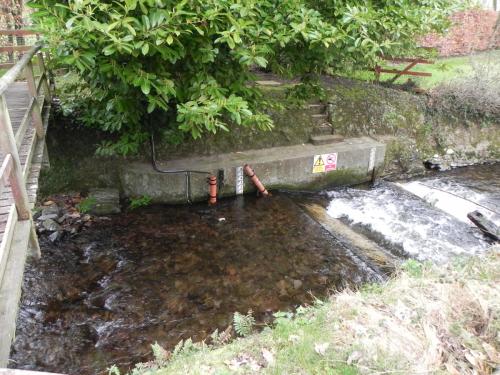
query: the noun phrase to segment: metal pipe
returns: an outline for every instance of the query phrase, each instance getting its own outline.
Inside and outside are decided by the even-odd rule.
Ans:
[[[244,171],[246,175],[250,178],[256,187],[260,194],[265,197],[269,196],[269,192],[267,190],[256,175],[253,169],[247,164],[244,167]]]
[[[191,174],[201,174],[211,176],[213,173],[206,171],[191,170],[181,169],[163,169],[159,168],[156,159],[156,152],[153,133],[150,138],[151,154],[151,159],[153,168],[156,172],[164,174],[185,174],[185,182],[186,202],[190,204],[192,203],[191,196]],[[210,200],[212,195],[211,190],[212,187],[210,185]]]

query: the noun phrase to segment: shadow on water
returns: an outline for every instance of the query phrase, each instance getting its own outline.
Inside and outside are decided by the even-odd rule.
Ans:
[[[43,259],[36,264],[30,264],[27,269],[17,334],[11,357],[13,367],[80,374],[100,374],[113,363],[127,370],[136,362],[150,360],[150,345],[156,341],[169,350],[182,339],[203,340],[217,328],[223,329],[230,325],[234,311],[247,312],[250,308],[259,323],[271,322],[273,312],[290,309],[313,300],[313,296],[324,297],[330,290],[374,280],[356,258],[349,256],[343,245],[308,216],[287,196],[278,194],[268,199],[245,197],[225,200],[212,209],[205,205],[183,206],[153,206],[113,217],[58,245],[43,242]]]

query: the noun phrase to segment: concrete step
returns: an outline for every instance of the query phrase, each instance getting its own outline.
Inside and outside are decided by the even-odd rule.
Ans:
[[[328,114],[324,113],[320,114],[315,114],[311,115],[311,117],[314,121],[315,123],[320,124],[324,123],[329,121],[329,117]]]
[[[326,134],[324,135],[312,135],[311,138],[311,143],[314,145],[322,145],[340,142],[344,141],[344,137],[340,135]]]
[[[326,105],[325,105],[321,103],[316,103],[318,104],[309,104],[308,107],[308,112],[312,115],[321,114],[325,114],[326,112]]]
[[[324,123],[317,125],[313,130],[313,134],[314,136],[319,135],[330,135],[333,133],[333,129],[331,125],[328,123],[324,122]]]

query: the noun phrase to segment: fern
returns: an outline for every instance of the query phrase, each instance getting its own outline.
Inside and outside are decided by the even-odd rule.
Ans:
[[[156,342],[155,343],[151,345],[152,350],[155,361],[157,364],[162,365],[166,363],[169,359],[171,354]]]
[[[129,206],[131,210],[138,209],[136,208],[147,206],[151,204],[152,198],[146,195],[147,196],[136,197],[138,198],[133,198],[130,200],[130,204]]]
[[[249,335],[252,331],[255,324],[255,320],[252,314],[252,310],[249,310],[247,315],[240,314],[239,312],[235,312],[233,318],[233,323],[236,333],[241,336],[245,336]]]
[[[116,365],[114,365],[109,368],[108,369],[108,375],[120,375],[120,371]]]
[[[76,207],[79,212],[84,214],[88,212],[95,206],[96,202],[95,198],[85,198],[87,199],[83,199]]]

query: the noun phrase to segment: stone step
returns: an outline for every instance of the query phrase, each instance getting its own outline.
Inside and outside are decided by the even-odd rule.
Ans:
[[[317,125],[313,130],[313,135],[330,135],[333,133],[333,129],[331,125],[327,122],[323,122],[323,123]]]
[[[316,125],[320,126],[326,123],[329,123],[329,116],[326,114],[316,114],[311,116],[312,119]]]
[[[340,135],[328,134],[324,134],[326,135],[312,135],[311,138],[311,143],[314,145],[322,145],[345,141],[344,140],[344,137]]]
[[[325,114],[326,112],[326,105],[319,103],[315,104],[309,104],[308,107],[308,112],[312,115],[321,114]]]

